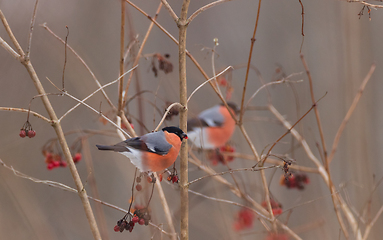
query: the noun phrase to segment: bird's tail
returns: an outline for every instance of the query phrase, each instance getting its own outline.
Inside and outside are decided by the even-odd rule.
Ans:
[[[100,150],[113,150],[114,152],[115,148],[114,146],[100,145],[96,145],[99,151]]]

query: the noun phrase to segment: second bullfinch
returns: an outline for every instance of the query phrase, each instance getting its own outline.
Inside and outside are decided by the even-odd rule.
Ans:
[[[124,141],[111,146],[96,145],[99,150],[111,150],[120,153],[129,158],[132,163],[142,172],[158,172],[164,170],[172,165],[175,161],[178,155],[183,139],[188,139],[188,137],[180,128],[172,126],[163,128],[162,131],[155,132],[146,134],[142,136],[128,139]]]
[[[187,126],[188,134],[188,138],[194,145],[196,147],[204,149],[215,149],[224,146],[231,137],[234,131],[235,127],[235,121],[232,117],[227,108],[222,103],[211,108],[205,110],[198,115],[198,117],[188,120]],[[234,115],[238,113],[238,109],[236,104],[229,102],[228,105],[230,109]]]

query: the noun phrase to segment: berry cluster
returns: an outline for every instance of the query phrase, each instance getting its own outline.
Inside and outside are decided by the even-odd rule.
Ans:
[[[235,231],[240,231],[242,230],[251,228],[253,226],[253,222],[255,217],[255,213],[249,209],[247,208],[243,208],[237,213],[236,220],[234,223],[233,227]]]
[[[218,85],[226,88],[226,100],[230,100],[232,96],[234,89],[232,86],[231,81],[231,79],[228,75],[229,79],[229,80],[223,75],[222,75],[217,78]]]
[[[53,153],[55,152],[50,152],[43,150],[43,154],[45,158],[45,162],[47,165],[47,169],[50,170],[51,170],[58,167],[66,167],[67,165],[67,163],[62,159],[61,154]],[[73,160],[75,163],[79,162],[82,158],[82,154],[80,153],[76,153],[73,158]]]
[[[272,199],[270,199],[270,203],[272,208],[273,214],[274,216],[278,216],[278,215],[282,214],[283,210],[282,209],[282,204],[281,204],[276,201]],[[260,204],[266,209],[267,209],[267,203],[268,202],[264,201]]]
[[[169,175],[167,179],[168,181],[174,183],[178,183],[178,176],[176,175]]]
[[[67,165],[67,163],[66,162],[62,160],[61,155],[50,152],[43,151],[43,154],[45,158],[45,162],[47,165],[47,169],[50,170],[51,170],[58,167],[66,167]]]
[[[280,184],[285,186],[288,188],[298,188],[296,189],[302,190],[305,188],[304,184],[308,184],[310,181],[307,175],[303,173],[294,173],[287,177],[286,178],[283,174],[280,180]]]
[[[128,222],[126,219],[126,217],[125,217],[117,222],[117,224],[114,228],[114,231],[117,232],[122,232],[125,230],[132,232],[133,229],[136,223],[137,223],[140,225],[148,225],[151,218],[151,216],[147,208],[142,208],[134,211],[133,217]]]
[[[27,135],[30,139],[31,138],[35,137],[36,133],[32,128],[32,127],[28,120],[24,123],[24,124],[20,131],[19,135],[21,138],[25,138]]]
[[[226,165],[228,161],[229,162],[230,162],[234,160],[234,158],[235,157],[226,155],[225,153],[231,153],[235,152],[235,148],[229,144],[225,144],[227,145],[221,147],[221,148],[214,150],[208,151],[207,156],[207,157],[211,162],[212,165],[215,166],[219,163]]]
[[[178,183],[179,179],[176,168],[174,167],[170,170],[166,169],[163,174],[168,175],[167,178],[166,176],[167,181],[174,183]],[[159,174],[159,178],[160,176],[161,178],[160,182],[162,179],[162,174]]]
[[[173,64],[169,61],[166,59],[170,57],[170,55],[169,54],[165,54],[163,57],[161,54],[157,53],[153,55],[151,66],[152,64],[152,70],[156,78],[158,75],[158,70],[155,63],[155,59],[159,60],[158,61],[158,69],[164,71],[165,74],[169,73],[173,71]]]

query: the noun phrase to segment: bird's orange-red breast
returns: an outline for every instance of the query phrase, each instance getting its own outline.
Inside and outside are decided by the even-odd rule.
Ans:
[[[164,127],[162,131],[146,134],[140,137],[131,138],[111,146],[96,145],[99,150],[110,150],[121,153],[129,158],[132,163],[142,172],[156,172],[164,170],[172,165],[175,161],[178,155],[183,139],[187,139],[188,137],[182,130],[177,127]]]
[[[188,137],[189,139],[195,147],[206,149],[213,149],[218,148],[225,145],[226,143],[231,137],[234,132],[235,128],[235,121],[232,117],[229,111],[222,103],[211,108],[205,110],[199,114],[197,118],[190,119],[188,122]],[[228,104],[234,116],[238,111],[237,106],[233,103],[228,103]]]

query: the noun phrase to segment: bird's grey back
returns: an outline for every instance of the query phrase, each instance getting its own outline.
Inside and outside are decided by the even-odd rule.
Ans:
[[[168,143],[166,139],[165,134],[163,131],[157,131],[159,132],[155,132],[147,134],[141,137],[141,140],[145,142],[147,144],[146,145],[150,151],[161,155],[164,155],[168,153],[172,146],[172,145]]]
[[[219,108],[220,110],[220,105],[217,105],[213,107],[205,110],[200,113],[198,117],[198,118],[203,120],[205,122],[210,126],[221,126],[224,122],[224,116],[220,113]]]

